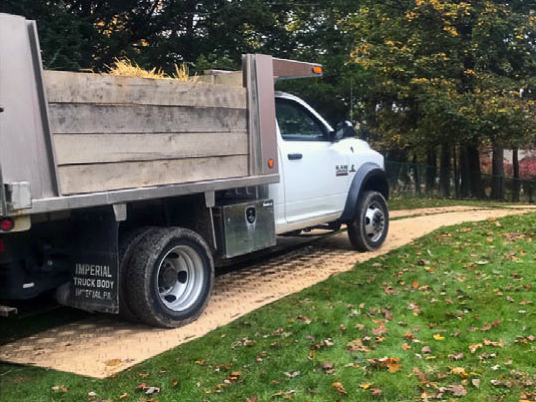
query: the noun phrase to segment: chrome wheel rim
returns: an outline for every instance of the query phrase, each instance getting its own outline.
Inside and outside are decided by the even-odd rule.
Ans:
[[[185,245],[180,245],[169,250],[162,260],[158,268],[157,275],[157,288],[160,300],[164,306],[173,311],[177,312],[185,310],[192,306],[199,298],[202,291],[205,278],[204,267],[203,261],[199,255],[192,247]]]
[[[378,202],[372,202],[368,207],[365,214],[364,221],[365,233],[370,241],[375,242],[379,240],[383,234],[385,229],[385,215],[381,207]]]

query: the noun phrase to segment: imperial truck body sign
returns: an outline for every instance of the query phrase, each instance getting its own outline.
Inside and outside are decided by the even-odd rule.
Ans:
[[[118,225],[112,212],[101,209],[79,215],[72,232],[76,242],[72,253],[73,257],[71,264],[73,275],[71,281],[60,288],[58,298],[63,300],[68,305],[91,311],[101,311],[111,313],[117,313],[119,309],[118,290],[119,273],[118,254]]]
[[[75,275],[73,279],[74,294],[75,298],[99,300],[109,302],[113,300],[117,280],[113,274],[109,265],[102,265],[77,263],[75,267]]]

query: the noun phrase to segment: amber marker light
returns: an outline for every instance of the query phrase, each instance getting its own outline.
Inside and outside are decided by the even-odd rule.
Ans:
[[[273,169],[275,165],[274,159],[271,159],[271,157],[268,161],[268,167],[271,169]]]
[[[321,66],[313,66],[312,68],[312,72],[315,74],[322,74],[323,70]]]

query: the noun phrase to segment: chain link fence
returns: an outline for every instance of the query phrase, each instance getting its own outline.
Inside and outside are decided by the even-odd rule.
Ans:
[[[444,194],[440,185],[440,172],[439,168],[423,164],[405,163],[390,161],[385,161],[385,167],[390,187],[390,191],[393,196],[407,197],[452,198],[462,198],[462,186],[460,174],[451,170],[449,173],[448,184],[448,195]],[[503,177],[501,181],[504,188],[504,197],[503,201],[513,202],[536,203],[536,180],[516,179],[507,177]],[[485,197],[489,199],[492,189],[492,183],[493,175],[489,174],[481,173],[481,183]],[[514,196],[519,194],[519,200]]]

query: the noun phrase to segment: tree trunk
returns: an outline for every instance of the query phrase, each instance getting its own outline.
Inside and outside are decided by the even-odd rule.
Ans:
[[[460,156],[459,158],[461,182],[460,191],[460,198],[468,198],[470,194],[470,171],[469,164],[467,146],[460,146]]]
[[[454,182],[455,198],[458,199],[460,198],[459,183],[459,174],[458,163],[456,155],[456,145],[454,144],[452,148],[453,167],[454,169]]]
[[[445,198],[450,197],[450,184],[451,162],[451,158],[449,146],[448,144],[443,144],[441,147],[440,177],[440,182],[441,196]]]
[[[513,178],[512,197],[512,201],[515,202],[519,202],[520,198],[520,179],[519,166],[518,149],[514,147],[513,152]]]
[[[481,178],[480,157],[479,150],[477,146],[467,146],[467,155],[470,173],[470,187],[472,196],[479,199],[485,199],[485,194],[483,184]]]
[[[415,153],[412,160],[414,177],[416,193],[417,196],[421,196],[421,183],[418,166],[417,154]]]
[[[504,151],[503,147],[493,144],[492,169],[492,179],[491,194],[491,198],[495,200],[504,200],[505,191],[504,186]]]
[[[435,186],[435,182],[437,174],[437,158],[435,150],[433,148],[428,151],[427,156],[426,184],[426,192],[428,196],[432,196]]]

